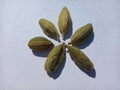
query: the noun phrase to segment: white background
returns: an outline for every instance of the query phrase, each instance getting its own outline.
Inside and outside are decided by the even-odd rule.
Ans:
[[[120,90],[120,58],[119,60],[120,52],[120,13],[120,0],[60,0],[4,0],[0,0],[0,90]],[[40,18],[45,18],[51,21],[55,24],[57,28],[58,17],[61,10],[65,5],[69,10],[72,18],[73,26],[73,33],[80,27],[86,24],[91,22],[93,24],[94,32],[94,39],[89,46],[81,50],[91,59],[94,64],[96,72],[96,78],[92,78],[80,70],[74,63],[70,58],[69,54],[67,52],[66,58],[66,62],[64,67],[59,77],[56,79],[49,77],[44,69],[44,64],[47,57],[41,57],[33,55],[32,51],[28,48],[27,44],[30,39],[36,36],[43,36],[47,38],[56,44],[60,44],[54,40],[49,38],[44,34],[39,26],[38,22]],[[65,42],[69,42],[69,38]]]

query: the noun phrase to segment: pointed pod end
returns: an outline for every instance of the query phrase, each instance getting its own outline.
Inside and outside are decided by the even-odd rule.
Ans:
[[[71,45],[73,43],[69,42],[68,41],[68,45]]]
[[[62,38],[64,41],[64,35],[62,33]]]
[[[67,10],[67,7],[65,6],[61,9]]]
[[[43,19],[42,17],[41,19],[38,20],[40,21],[38,21],[41,26],[41,22],[43,21]]]
[[[57,37],[57,41],[60,42],[61,42],[59,37],[58,39]]]
[[[65,47],[69,46],[65,44]]]
[[[65,42],[62,42],[63,45],[65,45]]]
[[[91,23],[86,24],[92,26],[92,23]]]
[[[54,46],[56,45],[52,43],[53,48]]]
[[[65,47],[68,48],[69,46],[70,45],[66,45],[65,43]]]

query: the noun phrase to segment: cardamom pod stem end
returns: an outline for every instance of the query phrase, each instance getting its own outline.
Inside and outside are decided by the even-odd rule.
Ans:
[[[69,42],[68,41],[68,45],[71,45],[73,43]]]

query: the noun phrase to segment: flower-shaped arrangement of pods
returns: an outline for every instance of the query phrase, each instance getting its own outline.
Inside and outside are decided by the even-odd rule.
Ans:
[[[93,28],[91,23],[88,23],[80,28],[71,36],[70,41],[68,44],[65,44],[64,42],[56,46],[53,43],[53,42],[45,38],[40,36],[41,37],[35,37],[31,39],[28,43],[29,48],[33,50],[33,51],[37,51],[42,52],[40,51],[45,51],[52,47],[51,51],[49,53],[46,61],[44,67],[47,72],[48,73],[53,74],[51,73],[56,73],[60,68],[63,62],[66,55],[66,48],[68,49],[70,57],[81,70],[87,73],[92,72],[90,71],[94,69],[94,65],[93,64],[87,56],[80,50],[79,50],[78,46],[82,45],[87,42],[87,41],[91,36],[93,33]],[[59,15],[58,22],[58,24],[59,30],[64,40],[65,35],[70,32],[71,22],[71,17],[69,12],[67,8],[65,7],[63,7]],[[39,24],[41,28],[44,33],[45,34],[49,37],[54,39],[58,41],[60,41],[60,36],[57,29],[54,24],[50,21],[46,19],[43,18],[39,20]]]

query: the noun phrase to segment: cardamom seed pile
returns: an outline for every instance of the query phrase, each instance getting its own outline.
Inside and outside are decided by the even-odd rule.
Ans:
[[[70,57],[79,68],[87,73],[89,73],[93,68],[94,70],[94,66],[90,59],[80,50],[79,50],[78,46],[85,44],[90,37],[93,33],[93,28],[91,23],[88,23],[80,28],[71,36],[70,41],[68,44],[62,43],[56,46],[53,43],[53,42],[45,38],[40,36],[41,37],[35,37],[31,39],[28,43],[29,48],[33,50],[34,51],[40,51],[40,52],[48,50],[51,46],[52,48],[52,49],[49,53],[46,61],[44,67],[48,74],[49,73],[55,73],[59,70],[61,66],[64,61],[64,59],[66,55],[66,48],[68,49]],[[61,34],[63,38],[70,32],[71,18],[70,14],[67,8],[68,7],[63,7],[59,15],[58,22],[59,31]],[[60,36],[57,29],[54,24],[50,21],[46,19],[42,18],[39,20],[39,24],[44,34],[45,34],[49,37],[54,39],[58,41],[60,41]]]

